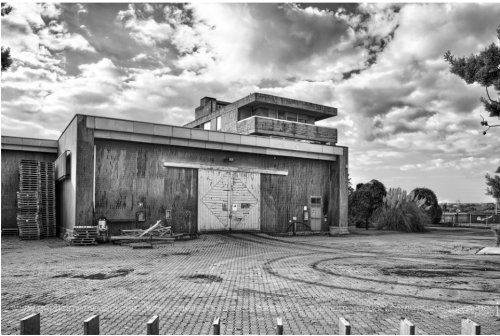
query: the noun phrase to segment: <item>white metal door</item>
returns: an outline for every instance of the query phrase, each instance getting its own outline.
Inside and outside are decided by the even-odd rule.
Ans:
[[[222,231],[239,230],[260,231],[260,173],[254,173],[234,172],[211,170],[199,169],[198,177],[199,185],[198,214],[198,225],[200,231]]]
[[[322,209],[322,198],[319,196],[312,196],[311,195],[309,204],[310,208],[310,226],[312,231],[321,231]]]

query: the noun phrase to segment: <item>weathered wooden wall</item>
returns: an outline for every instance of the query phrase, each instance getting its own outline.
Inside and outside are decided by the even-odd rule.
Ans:
[[[181,168],[166,168],[162,166],[162,162],[167,159],[171,160],[177,158],[181,160],[197,154],[191,149],[173,146],[154,145],[119,141],[96,139],[96,204],[95,221],[102,215],[111,221],[109,225],[111,230],[118,228],[131,228],[135,226],[134,220],[137,212],[141,210],[146,210],[146,222],[140,224],[139,228],[144,228],[160,219],[165,220],[165,213],[168,208],[172,214],[172,221],[167,223],[172,225],[175,232],[192,233],[197,233],[197,202],[198,192],[197,169]],[[139,207],[139,202],[143,202],[143,209]]]
[[[53,162],[58,156],[54,153],[46,153],[27,151],[8,150],[2,149],[1,154],[1,228],[17,228],[17,191],[19,191],[19,160],[26,159],[44,162]]]
[[[135,226],[134,218],[140,201],[144,203],[147,216],[145,227],[163,217],[166,209],[172,209],[174,231],[195,233],[197,229],[197,204],[198,192],[197,169],[183,168],[166,168],[161,165],[163,161],[262,168],[263,169],[287,169],[290,175],[284,176],[261,174],[261,230],[265,232],[281,232],[286,231],[288,220],[295,216],[302,220],[302,211],[310,196],[323,196],[324,202],[330,205],[323,207],[328,220],[322,224],[322,230],[327,231],[332,222],[331,181],[334,162],[283,157],[174,146],[129,142],[125,141],[96,139],[96,205],[95,220],[102,215],[120,224],[109,224],[122,228]],[[233,162],[223,161],[228,157],[233,157]]]
[[[303,217],[303,207],[309,205],[309,196],[322,196],[323,200],[323,216],[326,215],[327,221],[322,220],[321,231],[328,231],[333,218],[333,209],[335,208],[331,203],[332,200],[330,187],[336,187],[332,180],[332,170],[336,170],[332,165],[336,162],[291,158],[280,158],[277,162],[277,169],[289,169],[289,175],[285,176],[261,174],[261,230],[264,232],[285,232],[292,217],[296,216],[298,221],[304,222]],[[306,231],[302,225],[297,226],[298,231]]]

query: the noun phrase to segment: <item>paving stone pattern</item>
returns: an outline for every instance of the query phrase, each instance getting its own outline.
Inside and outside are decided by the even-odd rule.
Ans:
[[[343,316],[351,322],[353,334],[399,334],[399,320],[402,315],[415,324],[417,334],[460,334],[461,317],[468,317],[481,325],[483,334],[500,334],[500,321],[495,305],[500,299],[499,277],[500,263],[498,256],[476,255],[476,251],[493,242],[489,230],[461,229],[441,229],[424,234],[356,235],[341,237],[316,236],[274,237],[263,234],[202,235],[199,239],[179,242],[148,250],[134,250],[128,247],[107,244],[85,247],[69,246],[58,238],[48,238],[38,241],[23,241],[11,236],[2,237],[1,330],[3,334],[19,334],[19,320],[35,312],[41,312],[41,330],[43,334],[83,334],[83,320],[94,314],[100,314],[101,334],[146,334],[146,321],[153,315],[160,315],[160,334],[211,334],[213,317],[221,317],[221,334],[273,334],[277,316],[282,318],[286,334],[338,334],[338,317]]]

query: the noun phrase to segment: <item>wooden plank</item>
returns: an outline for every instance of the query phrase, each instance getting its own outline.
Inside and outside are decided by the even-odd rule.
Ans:
[[[276,175],[288,175],[288,170],[266,169],[262,169],[250,167],[233,167],[223,166],[209,165],[188,163],[176,162],[170,162],[164,161],[163,164],[164,167],[192,168],[197,169],[214,170],[230,172],[239,172],[258,173]]]
[[[21,319],[20,324],[20,334],[23,335],[41,335],[40,328],[40,313],[36,313]]]
[[[152,249],[153,247],[154,246],[150,244],[145,242],[141,242],[139,243],[132,243],[128,245],[131,247],[133,248],[131,249]]]
[[[129,236],[110,236],[110,241],[137,241],[150,241],[148,240],[157,241],[173,241],[176,239],[174,238],[158,237],[154,236],[150,236],[144,237],[146,236],[141,237]]]

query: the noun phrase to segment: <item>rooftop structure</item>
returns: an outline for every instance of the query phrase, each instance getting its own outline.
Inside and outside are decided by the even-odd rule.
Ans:
[[[315,122],[336,116],[337,108],[259,93],[254,93],[232,103],[225,102],[209,97],[205,97],[200,100],[200,106],[195,109],[195,120],[185,125],[185,127],[207,129],[249,135],[256,135],[287,138],[309,141],[331,145],[335,145],[337,141],[337,129],[315,125]]]

